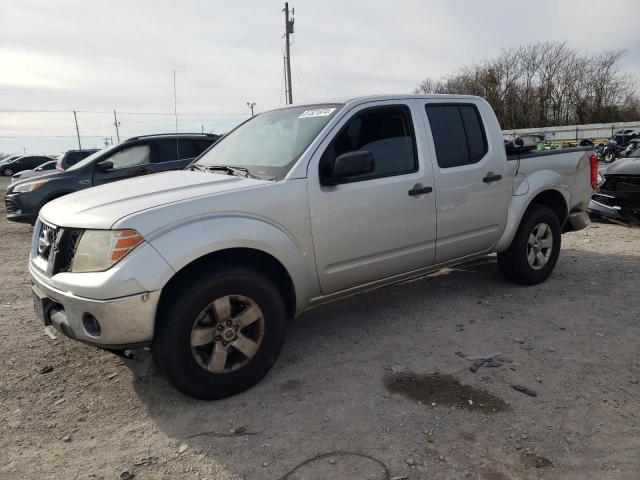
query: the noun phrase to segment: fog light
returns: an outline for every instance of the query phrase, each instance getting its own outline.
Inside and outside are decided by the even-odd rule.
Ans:
[[[100,324],[96,318],[92,314],[88,313],[84,313],[82,321],[85,332],[89,335],[94,337],[98,337],[101,333],[101,329]]]

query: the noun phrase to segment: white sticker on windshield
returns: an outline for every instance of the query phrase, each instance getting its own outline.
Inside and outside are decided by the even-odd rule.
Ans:
[[[307,110],[302,113],[298,118],[304,118],[321,117],[330,115],[330,114],[336,110],[336,108],[323,108],[321,109],[317,109]]]

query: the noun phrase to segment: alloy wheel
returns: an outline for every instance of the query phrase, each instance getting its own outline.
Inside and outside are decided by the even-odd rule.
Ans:
[[[542,269],[548,262],[552,252],[553,246],[553,234],[549,225],[545,223],[538,223],[532,230],[529,236],[527,244],[527,259],[529,264],[533,269],[538,270]]]
[[[257,303],[247,297],[240,295],[228,295],[215,300],[205,307],[195,320],[191,335],[191,352],[198,365],[209,372],[217,374],[227,373],[237,370],[246,364],[255,356],[259,349],[264,335],[265,323],[263,314]]]

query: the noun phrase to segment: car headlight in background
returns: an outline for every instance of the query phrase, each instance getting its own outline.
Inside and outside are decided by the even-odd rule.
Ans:
[[[603,175],[601,175],[598,171],[597,178],[597,188],[599,188],[605,183],[605,179]]]
[[[71,272],[92,272],[103,271],[109,269],[145,240],[135,230],[129,229],[124,230],[88,230],[84,231],[78,243],[71,267]]]
[[[15,186],[12,191],[16,193],[24,193],[39,189],[41,187],[49,180],[43,180],[41,181],[29,182]]]

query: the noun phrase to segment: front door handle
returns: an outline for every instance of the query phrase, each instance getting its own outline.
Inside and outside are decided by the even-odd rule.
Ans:
[[[408,191],[408,195],[411,196],[415,196],[429,193],[433,191],[433,187],[427,187],[417,188],[416,189],[417,185],[412,188],[412,189]]]
[[[483,179],[484,184],[485,183],[489,183],[493,182],[498,181],[502,178],[502,175],[498,174],[493,174],[493,172],[489,172]]]

